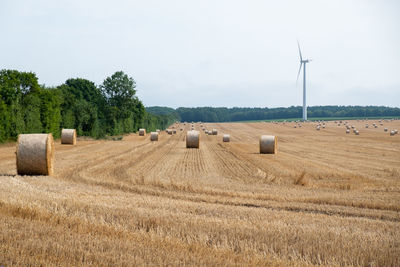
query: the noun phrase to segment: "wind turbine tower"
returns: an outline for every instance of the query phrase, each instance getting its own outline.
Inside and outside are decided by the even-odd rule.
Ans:
[[[298,72],[297,79],[298,80],[301,70],[301,69],[304,64],[303,73],[303,117],[303,121],[307,121],[307,116],[306,97],[306,64],[313,60],[309,59],[303,59],[302,56],[300,47],[299,42],[297,42],[299,51],[300,61],[300,67]]]

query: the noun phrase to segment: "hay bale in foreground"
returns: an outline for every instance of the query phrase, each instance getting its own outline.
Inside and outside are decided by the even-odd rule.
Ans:
[[[61,144],[67,144],[76,145],[76,130],[74,129],[62,129],[61,136]]]
[[[157,132],[151,132],[150,135],[150,140],[153,141],[158,141],[159,133]]]
[[[193,131],[188,131],[186,137],[186,148],[199,148],[200,138],[200,136],[199,131],[191,130]]]
[[[228,134],[224,134],[223,137],[223,142],[230,142],[230,135]]]
[[[17,173],[20,175],[53,175],[54,147],[54,142],[52,134],[20,134],[18,137],[16,152],[16,157]]]
[[[260,154],[276,154],[277,152],[277,136],[263,135],[260,137],[259,146],[260,144]]]
[[[140,130],[139,128],[139,136],[145,136],[146,134],[146,129],[141,128]]]
[[[357,130],[355,130],[355,135],[359,135],[359,131]]]

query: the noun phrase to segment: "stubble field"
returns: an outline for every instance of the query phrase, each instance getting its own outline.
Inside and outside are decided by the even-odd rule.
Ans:
[[[0,265],[122,265],[276,265],[323,265],[400,266],[400,135],[390,136],[382,128],[400,129],[400,121],[385,122],[383,127],[364,129],[365,121],[349,121],[360,130],[360,135],[346,134],[344,126],[329,122],[324,130],[315,131],[316,123],[306,123],[300,128],[293,128],[294,123],[236,123],[204,124],[207,129],[217,128],[220,133],[216,136],[205,135],[195,123],[195,129],[201,131],[200,149],[185,149],[185,135],[191,124],[181,125],[184,129],[171,136],[163,132],[158,142],[150,142],[149,135],[143,137],[133,134],[116,141],[80,139],[76,146],[62,145],[56,140],[54,176],[17,176],[15,164],[15,144],[0,145]],[[278,135],[278,154],[258,154],[258,139],[261,134]],[[222,133],[231,134],[231,143],[222,143]]]

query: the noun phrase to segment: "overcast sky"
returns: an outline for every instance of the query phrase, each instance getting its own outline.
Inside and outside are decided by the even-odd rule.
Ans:
[[[314,59],[307,66],[307,105],[373,105],[400,106],[400,1],[337,0],[333,1],[311,0],[294,1],[234,0],[129,1],[69,0],[0,0],[0,69],[13,69],[36,72],[41,84],[52,86],[61,84],[69,78],[86,78],[98,84],[116,71],[122,70],[137,81],[137,94],[146,106],[160,105],[174,107],[209,106],[272,107],[302,105],[302,79],[296,84],[296,78],[299,66],[299,58],[296,40],[300,41],[303,57]]]

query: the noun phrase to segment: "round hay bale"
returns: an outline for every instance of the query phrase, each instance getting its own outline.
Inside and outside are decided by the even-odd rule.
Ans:
[[[74,129],[62,129],[61,136],[61,144],[67,144],[76,145],[76,130]]]
[[[357,130],[355,130],[355,135],[359,135],[359,131]]]
[[[212,135],[218,135],[218,130],[216,129],[212,129]]]
[[[395,131],[393,130],[390,131],[390,136],[394,136],[395,135]]]
[[[173,129],[172,132],[174,134],[178,133],[177,132],[176,129]]]
[[[155,131],[158,133],[160,133],[160,130],[158,129]]]
[[[394,129],[395,134],[398,134],[398,130],[396,129]]]
[[[260,144],[260,154],[276,154],[277,152],[277,136],[263,135],[260,137],[259,146]]]
[[[18,137],[16,152],[16,157],[17,173],[20,175],[53,175],[54,147],[54,142],[52,134],[20,134]]]
[[[320,130],[320,126],[317,126],[316,129],[317,130],[319,131]]]
[[[157,132],[151,132],[150,135],[150,140],[153,141],[158,141],[159,133]]]
[[[172,135],[173,133],[174,132],[170,129],[167,129],[167,131],[168,135]]]
[[[197,131],[191,130],[193,131],[188,131],[186,137],[186,148],[199,148],[200,140],[200,136],[199,131]]]
[[[346,134],[349,134],[350,132],[350,130],[348,128],[346,131]]]
[[[139,136],[145,136],[146,134],[146,129],[141,128],[140,130],[139,128]]]
[[[369,127],[367,123],[365,126],[365,128],[368,128]]]
[[[230,135],[228,134],[224,134],[223,137],[223,142],[230,142]]]
[[[388,130],[388,128],[384,128],[384,132],[387,132]]]

